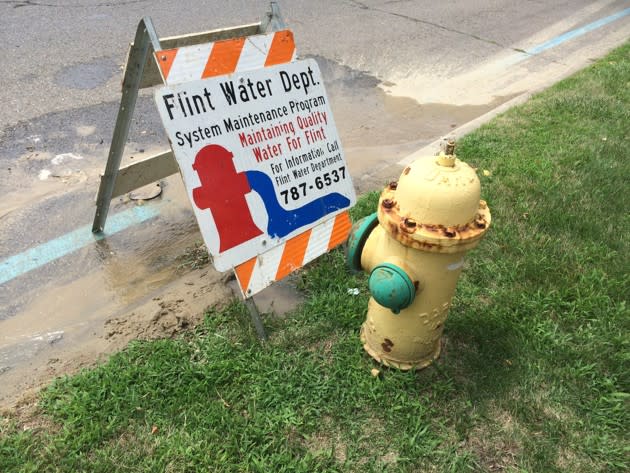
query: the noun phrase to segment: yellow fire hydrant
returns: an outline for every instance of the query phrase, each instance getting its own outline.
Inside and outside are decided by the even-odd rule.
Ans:
[[[464,261],[465,253],[476,246],[489,227],[491,218],[487,203],[480,199],[480,182],[474,169],[456,158],[454,141],[450,141],[438,156],[420,158],[404,169],[398,181],[390,183],[381,193],[377,212],[354,224],[348,246],[348,262],[355,269],[369,271],[369,288],[372,296],[368,305],[367,318],[362,327],[361,337],[365,350],[375,359],[385,365],[405,370],[426,367],[440,355],[443,327]]]

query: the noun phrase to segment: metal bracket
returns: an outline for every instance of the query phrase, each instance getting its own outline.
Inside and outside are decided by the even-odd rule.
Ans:
[[[267,341],[268,337],[266,332],[261,318],[260,313],[252,297],[250,297],[244,300],[247,307],[253,324],[256,330],[257,335],[260,341]]]

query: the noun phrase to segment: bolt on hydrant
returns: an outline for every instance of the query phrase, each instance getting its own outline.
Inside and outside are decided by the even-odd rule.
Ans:
[[[398,181],[390,183],[381,193],[377,212],[354,224],[348,246],[348,263],[355,269],[370,272],[368,285],[371,295],[366,319],[361,330],[361,339],[367,352],[375,359],[385,365],[405,370],[426,367],[440,355],[443,327],[464,261],[465,253],[476,246],[490,226],[491,216],[486,202],[480,199],[480,183],[474,168],[456,158],[454,141],[449,141],[445,149],[436,156],[420,158],[404,169]]]

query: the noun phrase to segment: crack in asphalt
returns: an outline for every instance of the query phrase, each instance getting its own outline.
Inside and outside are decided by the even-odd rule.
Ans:
[[[504,45],[494,40],[486,38],[467,32],[448,27],[437,23],[390,11],[369,6],[357,0],[349,0],[351,4],[365,10],[368,10],[386,14],[422,24],[434,27],[442,30],[461,35],[498,47],[504,49],[509,49],[519,53],[527,54],[532,57],[535,56],[522,49],[512,47]]]
[[[435,27],[442,30],[461,35],[504,49],[508,49],[517,53],[524,54],[530,58],[536,57],[548,63],[557,64],[567,66],[564,62],[554,59],[544,57],[537,54],[533,54],[523,49],[505,45],[490,39],[481,37],[477,35],[445,26],[437,23],[381,9],[369,6],[357,0],[349,0],[351,4],[362,9],[382,13],[408,20],[413,22]],[[397,3],[399,2],[393,1],[387,3]]]
[[[140,3],[146,3],[148,0],[129,0],[121,2],[105,2],[92,5],[74,5],[52,4],[40,2],[33,0],[0,0],[0,4],[12,5],[15,8],[28,7],[26,6],[41,7],[64,8],[75,8],[98,7],[102,7],[121,6]]]

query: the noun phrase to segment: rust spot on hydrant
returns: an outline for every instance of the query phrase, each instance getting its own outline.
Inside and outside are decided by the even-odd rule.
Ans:
[[[391,209],[393,208],[395,203],[393,200],[389,199],[384,199],[382,202],[382,204],[383,208],[387,209]]]
[[[416,225],[416,221],[411,218],[405,218],[404,221],[405,226],[411,229],[415,229]]]
[[[397,181],[393,181],[389,183],[389,188],[392,190],[396,190],[398,185],[398,183]]]
[[[398,226],[397,224],[392,222],[388,222],[388,228],[390,233],[394,235],[398,234]]]
[[[450,138],[452,139],[449,139],[445,147],[445,154],[448,155],[453,155],[455,151],[456,144],[454,139]]]

